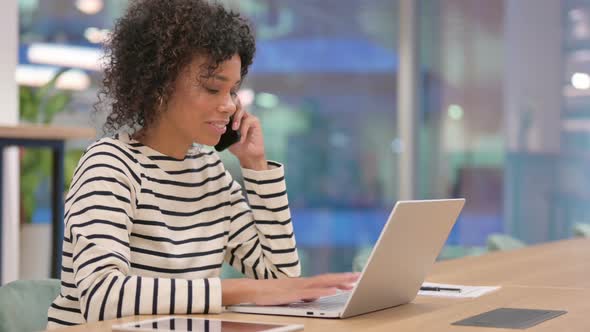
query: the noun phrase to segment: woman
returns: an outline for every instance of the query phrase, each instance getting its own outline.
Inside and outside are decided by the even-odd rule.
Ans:
[[[99,140],[88,148],[76,169],[66,202],[61,294],[55,299],[48,312],[48,328],[140,314],[218,313],[226,305],[246,302],[262,304],[281,304],[333,294],[339,289],[348,289],[357,278],[356,274],[333,274],[299,279],[300,269],[289,211],[282,165],[266,160],[261,127],[257,118],[242,109],[236,93],[247,73],[255,52],[254,39],[246,22],[236,14],[202,0],[144,0],[132,2],[127,12],[116,24],[107,47],[107,59],[102,97],[110,102],[111,111],[105,125],[106,131],[117,135]],[[245,200],[241,188],[224,168],[217,154],[211,150],[193,146],[193,142],[211,146],[217,144],[231,116],[232,127],[241,133],[241,140],[229,149],[240,161],[250,206]],[[218,279],[223,260],[253,279]]]

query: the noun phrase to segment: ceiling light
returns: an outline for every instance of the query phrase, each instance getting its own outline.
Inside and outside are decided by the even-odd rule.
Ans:
[[[572,75],[571,80],[571,84],[577,89],[581,90],[585,90],[590,88],[590,77],[588,74],[584,73],[577,72]]]
[[[83,13],[89,15],[94,15],[101,11],[103,9],[104,5],[103,0],[77,0],[75,4],[78,9],[79,10]]]
[[[97,44],[105,42],[108,36],[109,32],[109,30],[105,29],[99,29],[95,27],[90,27],[85,30],[84,35],[87,40],[92,43]]]
[[[448,111],[448,115],[451,119],[456,120],[461,120],[463,117],[464,112],[461,106],[454,104],[453,104],[449,106]]]
[[[53,66],[79,68],[83,69],[101,71],[100,60],[102,56],[102,51],[97,48],[76,46],[53,44],[36,43],[38,44],[33,44],[29,47],[27,55],[29,62],[33,63],[55,65]]]
[[[59,68],[55,67],[24,65],[18,65],[16,69],[16,81],[18,85],[38,87],[45,85],[54,77],[59,70]],[[56,88],[66,90],[85,90],[89,88],[91,83],[90,77],[84,71],[77,69],[70,69],[62,74],[58,79],[56,83]]]

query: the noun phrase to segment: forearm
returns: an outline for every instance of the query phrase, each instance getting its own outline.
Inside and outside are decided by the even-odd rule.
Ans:
[[[235,212],[232,214],[241,216],[232,221],[232,231],[229,238],[231,247],[240,246],[237,251],[230,249],[227,261],[237,269],[254,278],[275,278],[281,274],[292,277],[300,274],[297,254],[291,221],[283,169],[282,165],[273,162],[269,162],[270,169],[265,171],[242,170],[247,191],[249,204],[242,203],[234,205]],[[244,214],[248,209],[252,212]],[[238,195],[232,200],[237,201]]]
[[[264,256],[263,263],[268,266],[286,276],[292,277],[301,275],[298,264],[298,254],[296,250],[296,243],[292,225],[283,166],[275,164],[275,168],[265,172],[248,172],[248,178],[255,180],[245,182],[249,201]],[[263,177],[262,173],[266,173]]]
[[[242,303],[252,303],[254,298],[256,294],[256,284],[257,280],[247,279],[221,279],[222,299],[222,306],[224,306]]]
[[[125,316],[147,314],[179,314],[202,313],[217,313],[221,311],[220,294],[220,282],[218,278],[187,280],[183,279],[154,278],[135,276],[124,276],[120,273],[114,271],[96,280],[84,292],[84,296],[80,296],[81,311],[87,321],[106,320]]]

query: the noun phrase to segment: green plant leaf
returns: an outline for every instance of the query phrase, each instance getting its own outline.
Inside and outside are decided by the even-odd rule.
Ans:
[[[55,89],[56,82],[62,74],[69,69],[60,69],[48,83],[43,86],[38,88],[24,87],[19,87],[20,115],[21,119],[28,122],[50,124],[53,120],[56,114],[65,110],[71,100],[72,96],[70,92]],[[52,153],[49,149],[27,148],[21,161],[21,175],[20,179],[21,187],[21,196],[24,216],[26,221],[30,222],[37,204],[36,199],[36,194],[41,183],[49,177],[52,169]],[[68,186],[71,182],[72,173],[83,151],[70,154],[66,152],[65,168],[66,182]],[[67,161],[71,158],[76,161]]]
[[[71,94],[67,92],[61,92],[50,96],[46,102],[44,109],[43,116],[43,123],[48,124],[52,122],[54,117],[57,113],[62,112],[67,106],[71,100]]]
[[[37,96],[42,100],[46,98],[55,88],[57,81],[65,72],[69,70],[68,68],[61,68],[52,78],[52,79],[38,89]]]
[[[20,119],[28,122],[35,123],[38,121],[39,101],[33,89],[30,87],[21,86],[19,89],[19,103]]]
[[[38,153],[29,153],[31,154],[26,154],[21,165],[20,190],[23,207],[24,218],[27,222],[31,221],[32,216],[36,203],[35,195],[38,187],[41,181],[42,177],[39,171],[31,167],[33,161],[38,159]],[[37,150],[32,152],[38,152]]]

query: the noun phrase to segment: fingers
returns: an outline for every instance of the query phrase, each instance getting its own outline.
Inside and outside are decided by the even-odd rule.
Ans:
[[[240,127],[241,122],[242,124],[243,118],[247,116],[247,112],[241,109],[239,109],[234,113],[233,117],[232,128],[234,130],[238,130]]]
[[[292,290],[288,292],[275,294],[271,296],[260,298],[255,300],[254,303],[258,305],[280,305],[303,301],[308,301],[320,298],[321,297],[333,295],[338,292],[336,288],[310,288],[308,289]]]
[[[341,290],[345,290],[348,291],[353,289],[355,285],[354,283],[350,283],[346,284],[338,285],[337,288]]]
[[[249,113],[243,109],[240,98],[237,95],[234,100],[236,107],[236,112],[231,116],[233,117],[232,128],[234,131],[239,129],[241,136],[240,143],[243,143],[246,139],[250,130],[259,127],[259,122],[257,118]]]
[[[288,279],[266,280],[262,281],[265,285],[263,292],[252,301],[260,305],[279,305],[302,301],[308,302],[317,300],[319,298],[336,294],[341,290],[350,290],[355,286],[352,284],[358,280],[360,273],[341,273],[337,274],[326,274],[308,278],[294,278]]]
[[[334,295],[338,293],[338,292],[337,288],[319,288],[315,289],[307,289],[301,292],[300,301],[309,302],[315,301],[316,300],[322,297]]]
[[[302,299],[303,302],[313,302],[319,299],[320,298],[311,298],[307,299]]]
[[[334,295],[338,293],[338,290],[335,288],[312,288],[301,290],[292,295],[294,300],[286,303],[296,302],[300,301],[309,302],[314,301],[322,297]]]
[[[352,289],[352,284],[356,282],[360,276],[360,273],[339,273],[337,274],[327,274],[321,275],[314,277],[308,278],[308,287],[336,287],[342,289]]]
[[[236,107],[236,112],[232,115],[233,119],[232,128],[234,130],[238,130],[238,127],[239,129],[243,118],[248,116],[248,114],[242,107],[240,99],[236,96],[234,100]]]
[[[241,136],[240,143],[242,143],[247,139],[249,132],[250,132],[259,127],[259,123],[258,119],[254,116],[251,115],[244,111],[245,115],[241,118],[240,132]]]

